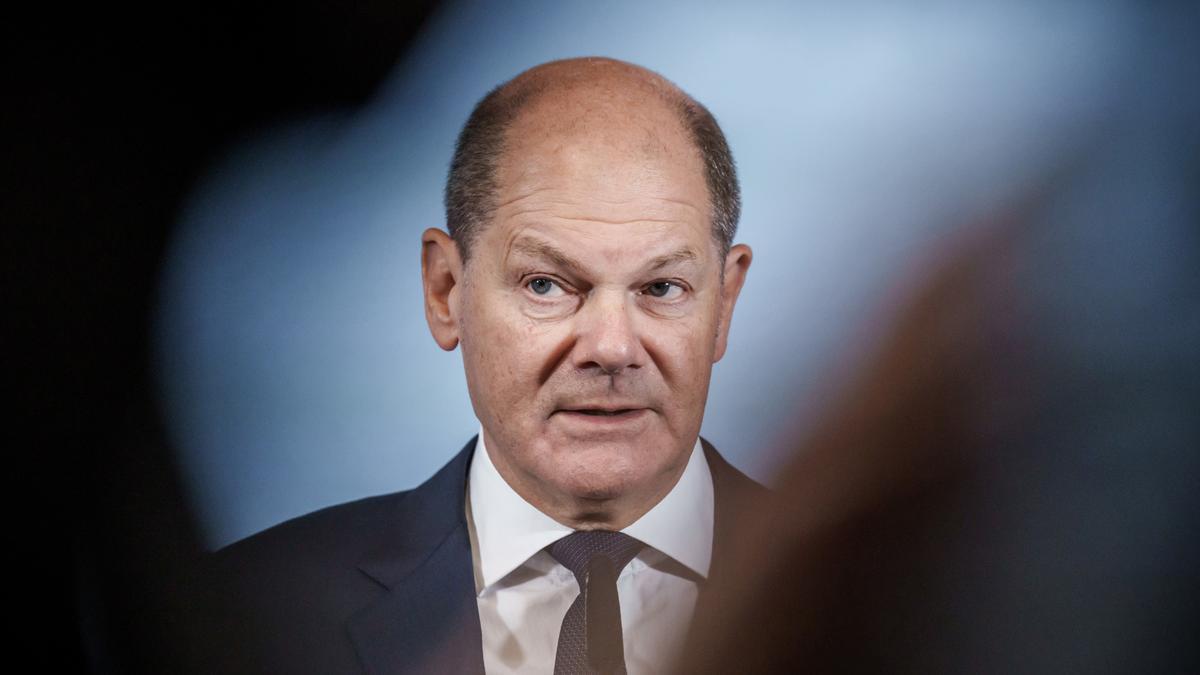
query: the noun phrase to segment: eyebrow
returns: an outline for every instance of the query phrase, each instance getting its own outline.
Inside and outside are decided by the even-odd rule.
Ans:
[[[558,266],[569,270],[578,275],[582,275],[585,267],[565,253],[548,243],[524,237],[515,241],[511,246],[510,253],[517,253],[533,257],[545,259]],[[644,268],[649,271],[655,271],[677,264],[693,262],[699,258],[697,254],[691,247],[683,246],[675,251],[655,257]]]
[[[696,253],[690,248],[685,246],[671,253],[659,256],[653,259],[648,266],[647,269],[651,271],[657,270],[677,264],[695,261],[698,257]]]
[[[582,276],[584,270],[583,265],[571,258],[566,254],[548,243],[527,238],[520,238],[511,245],[510,253],[518,253],[533,257],[545,259],[560,267],[568,269],[578,275]]]

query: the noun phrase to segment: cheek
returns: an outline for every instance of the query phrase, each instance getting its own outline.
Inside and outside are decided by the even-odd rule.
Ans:
[[[692,320],[663,322],[648,333],[646,341],[647,350],[654,356],[666,383],[679,394],[687,396],[696,391],[696,382],[707,381],[711,367],[715,344],[713,323],[705,316]]]
[[[542,374],[548,367],[561,337],[545,325],[532,321],[515,311],[506,311],[502,298],[489,298],[476,304],[470,321],[464,321],[463,354],[469,354],[470,370],[476,373],[474,386],[487,398],[488,409],[498,413],[515,411],[537,405]],[[501,414],[505,418],[496,422],[507,425],[522,422],[522,418]]]

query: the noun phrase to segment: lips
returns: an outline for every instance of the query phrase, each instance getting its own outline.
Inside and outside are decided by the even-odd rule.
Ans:
[[[555,410],[551,417],[564,433],[577,439],[624,438],[645,432],[651,419],[652,409],[636,405],[631,402],[622,402],[618,404],[586,405],[569,405]]]
[[[601,417],[607,417],[618,416],[641,411],[647,407],[635,405],[624,404],[619,406],[604,405],[590,406],[573,406],[561,408],[554,412],[573,413]]]

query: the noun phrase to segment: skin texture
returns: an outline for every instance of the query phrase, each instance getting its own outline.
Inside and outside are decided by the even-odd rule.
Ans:
[[[452,238],[437,228],[423,233],[422,262],[426,315],[433,337],[444,350],[461,345],[469,391],[493,464],[519,495],[556,520],[575,529],[624,529],[668,494],[683,471],[701,425],[712,365],[724,355],[733,309],[752,258],[746,245],[734,245],[723,260],[711,230],[710,205],[700,156],[677,117],[658,92],[671,85],[649,71],[619,62],[591,59],[551,63],[526,72],[520,78],[539,78],[540,93],[510,126],[497,172],[498,204],[491,222],[480,232],[466,264]]]

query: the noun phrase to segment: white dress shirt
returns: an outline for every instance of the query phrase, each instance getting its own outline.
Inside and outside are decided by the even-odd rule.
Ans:
[[[562,619],[580,591],[574,575],[542,549],[573,531],[546,515],[518,495],[499,474],[487,453],[481,428],[469,473],[467,509],[486,672],[492,675],[515,673],[552,673]],[[682,476],[665,498],[623,532],[647,545],[621,572],[617,581],[626,664],[629,675],[656,673],[667,671],[682,648],[698,594],[696,579],[707,578],[712,552],[714,500],[712,478],[698,438]]]

